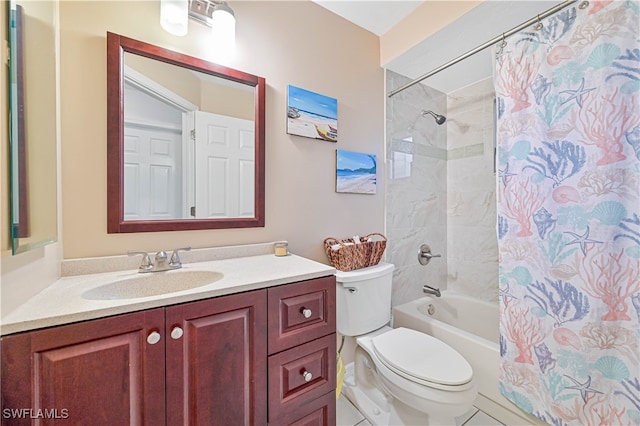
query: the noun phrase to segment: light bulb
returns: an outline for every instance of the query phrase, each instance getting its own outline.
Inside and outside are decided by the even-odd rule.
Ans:
[[[213,39],[217,49],[223,49],[231,54],[235,49],[235,27],[236,21],[233,11],[224,3],[216,6],[213,12],[211,20]]]
[[[163,29],[171,34],[178,36],[183,36],[187,34],[188,30],[188,24],[189,0],[161,0],[161,26]]]

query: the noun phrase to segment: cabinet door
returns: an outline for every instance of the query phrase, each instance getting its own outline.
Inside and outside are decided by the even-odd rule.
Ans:
[[[151,332],[161,333],[164,326],[164,313],[163,308],[140,312],[3,337],[1,357],[3,424],[30,424],[35,417],[44,425],[58,423],[66,424],[165,425],[164,388],[164,338],[153,344],[146,341]]]
[[[167,423],[173,425],[266,425],[266,326],[266,289],[195,302],[166,308],[166,332],[168,336],[166,345],[167,373]]]

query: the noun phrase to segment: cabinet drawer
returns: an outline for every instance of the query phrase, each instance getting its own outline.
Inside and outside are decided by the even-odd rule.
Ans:
[[[278,426],[335,426],[336,422],[336,399],[335,392],[333,391],[302,406],[298,407],[291,411],[285,413],[275,421],[270,422],[269,425]]]
[[[336,334],[331,334],[321,338],[269,357],[268,363],[269,411],[269,421],[273,421],[284,414],[297,408],[335,389],[336,383]]]
[[[270,355],[331,333],[335,333],[336,321],[335,313],[336,305],[336,285],[335,276],[330,276],[298,283],[268,288],[268,310],[269,320],[268,349]]]

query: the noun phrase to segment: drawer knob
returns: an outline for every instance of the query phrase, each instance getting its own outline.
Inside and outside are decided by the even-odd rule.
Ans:
[[[180,339],[183,335],[183,329],[177,326],[172,329],[170,334],[173,339],[175,340]]]
[[[305,382],[310,382],[313,378],[313,377],[312,373],[306,370],[305,369],[302,373],[303,379],[304,377]]]
[[[154,345],[152,344],[156,344],[161,340],[161,336],[159,332],[155,331],[153,331],[148,335],[147,340],[148,343]]]
[[[302,315],[306,318],[310,318],[312,315],[312,310],[308,308],[304,308],[304,306],[301,310]]]

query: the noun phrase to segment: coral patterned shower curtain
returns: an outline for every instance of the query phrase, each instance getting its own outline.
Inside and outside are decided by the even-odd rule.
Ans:
[[[525,411],[553,425],[640,425],[640,30],[640,2],[610,0],[571,5],[542,22],[541,30],[529,29],[510,38],[497,52],[495,82],[497,99],[498,171],[497,175],[500,296],[501,393]]]

